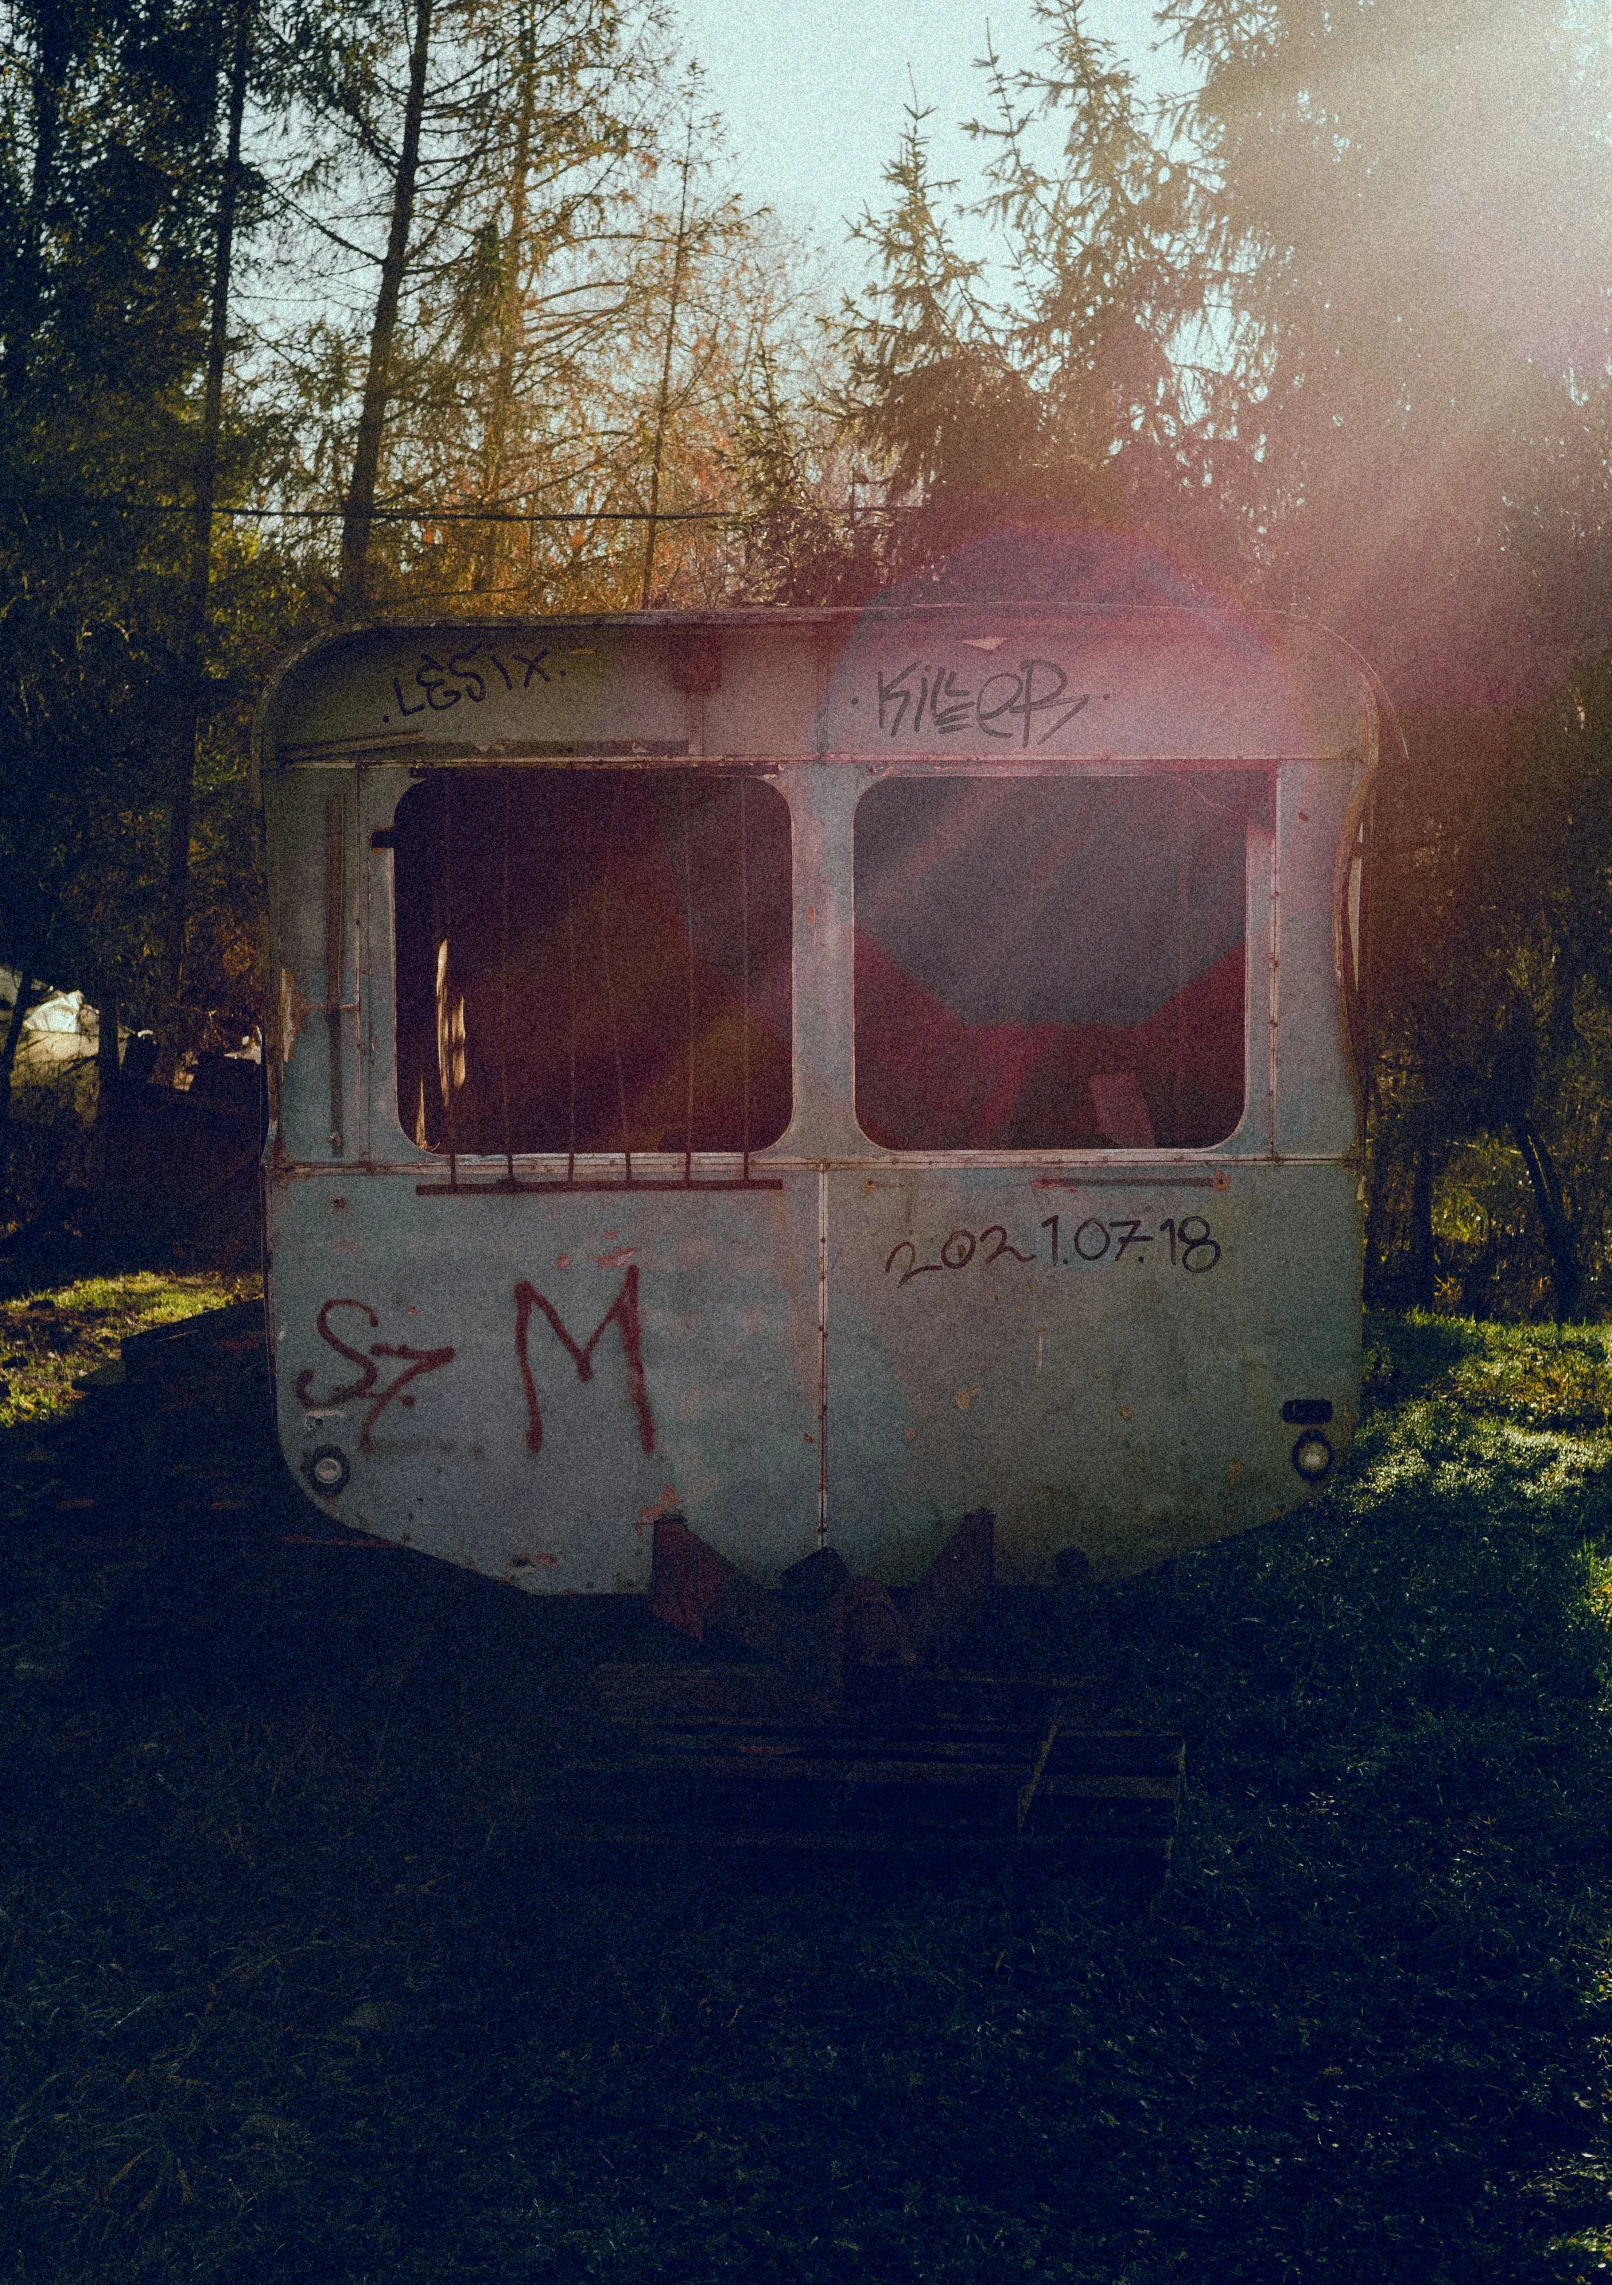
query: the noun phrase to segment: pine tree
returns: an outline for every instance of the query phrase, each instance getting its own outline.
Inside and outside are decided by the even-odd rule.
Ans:
[[[1031,516],[1105,525],[1153,518],[1198,476],[1189,360],[1210,304],[1207,272],[1191,233],[1194,189],[1189,168],[1150,132],[1130,74],[1083,28],[1077,0],[1040,9],[1049,35],[1036,65],[1011,71],[993,48],[984,63],[991,108],[971,129],[987,162],[975,196],[957,202],[958,183],[931,178],[923,112],[912,109],[887,180],[894,197],[884,216],[865,216],[856,234],[874,253],[878,276],[862,302],[845,313],[849,372],[840,411],[897,498],[923,506],[896,555],[934,557],[998,523]],[[954,220],[994,231],[991,257],[959,250]]]

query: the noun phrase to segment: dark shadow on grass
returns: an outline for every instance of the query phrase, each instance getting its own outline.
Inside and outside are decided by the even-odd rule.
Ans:
[[[70,1414],[44,1427],[0,1430],[0,1481],[13,1488],[12,1537],[69,1600],[94,1578],[100,1614],[51,1660],[58,1702],[171,1697],[232,1714],[280,1717],[313,1694],[337,1705],[368,1685],[376,1665],[408,1671],[407,1696],[430,1705],[465,1701],[492,1727],[582,1699],[592,1668],[604,1658],[693,1656],[687,1641],[652,1618],[642,1597],[539,1597],[350,1530],[304,1495],[279,1452],[262,1349],[242,1355],[240,1343],[262,1328],[262,1304],[248,1301],[158,1328],[123,1346],[131,1377],[123,1388],[90,1391]]]
[[[124,1193],[62,1191],[52,1207],[0,1248],[0,1299],[9,1300],[90,1277],[206,1269],[236,1275],[259,1269],[263,1259],[260,1175],[254,1158],[201,1195],[149,1201]]]
[[[15,2151],[1,2223],[24,2280],[79,2285],[107,2276],[444,2285],[774,2276],[969,2285],[1000,2275],[1251,2285],[1565,2285],[1593,2264],[1548,2244],[1606,2209],[1593,1985],[1607,1928],[1612,1762],[1597,1707],[1605,1645],[1586,1602],[1585,1542],[1612,1551],[1612,1502],[1595,1481],[1550,1477],[1550,1445],[1497,1443],[1467,1409],[1430,1406],[1410,1448],[1385,1416],[1326,1500],[1096,1598],[1129,1713],[1188,1733],[1190,1794],[1175,1880],[1151,1910],[1066,1879],[895,1875],[886,1894],[835,1874],[793,1887],[567,1853],[543,1806],[543,1777],[595,1659],[671,1652],[641,1602],[544,1601],[406,1552],[352,1543],[286,1477],[260,1398],[221,1383],[174,1407],[99,1400],[57,1435],[0,1437],[14,1625],[37,1669],[4,1689],[14,1874],[2,2071]],[[1426,1392],[1483,1338],[1469,1327],[1388,1323],[1396,1385]]]
[[[1369,1309],[1364,1315],[1362,1410],[1365,1418],[1415,1398],[1483,1348],[1484,1332],[1474,1321],[1418,1312],[1404,1315]]]

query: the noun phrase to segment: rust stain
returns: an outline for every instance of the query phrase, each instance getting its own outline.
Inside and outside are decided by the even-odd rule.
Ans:
[[[981,1384],[974,1384],[956,1392],[953,1399],[959,1410],[966,1412],[972,1402],[981,1392]]]
[[[1241,1479],[1245,1472],[1245,1462],[1239,1457],[1234,1457],[1228,1461],[1225,1472],[1228,1487],[1234,1487]]]
[[[1122,1404],[1118,1407],[1119,1417],[1124,1420],[1131,1420],[1134,1416],[1134,1408],[1128,1405]]]
[[[684,1511],[684,1504],[675,1485],[667,1483],[663,1485],[660,1500],[641,1506],[634,1528],[640,1538],[646,1528],[652,1528],[656,1522],[667,1516],[681,1516]]]
[[[282,966],[279,985],[279,1038],[280,1060],[282,1067],[289,1063],[304,1021],[311,1010],[311,1004],[301,992],[290,969]]]

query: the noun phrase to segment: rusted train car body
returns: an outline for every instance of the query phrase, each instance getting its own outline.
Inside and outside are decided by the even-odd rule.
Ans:
[[[1307,1495],[1349,1443],[1358,1398],[1360,1228],[1349,1010],[1355,841],[1376,738],[1371,690],[1343,646],[1304,625],[1231,612],[947,605],[390,627],[322,639],[279,674],[258,725],[278,1013],[267,1181],[272,1339],[282,1446],[308,1493],[331,1517],[546,1594],[646,1590],[655,1517],[671,1513],[764,1584],[828,1540],[855,1570],[896,1584],[922,1573],[968,1509],[994,1510],[998,1577],[1045,1581],[1071,1548],[1112,1576],[1259,1522]]]

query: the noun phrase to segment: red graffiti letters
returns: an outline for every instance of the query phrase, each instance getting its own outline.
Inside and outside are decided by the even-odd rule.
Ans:
[[[451,1345],[431,1350],[383,1343],[371,1343],[368,1356],[348,1346],[330,1329],[329,1312],[338,1307],[359,1310],[368,1320],[371,1329],[378,1328],[379,1318],[367,1304],[354,1299],[329,1299],[321,1306],[316,1323],[320,1336],[337,1353],[359,1369],[359,1378],[317,1400],[312,1396],[313,1369],[308,1368],[299,1373],[295,1386],[297,1398],[304,1405],[326,1407],[375,1393],[365,1415],[359,1437],[360,1451],[371,1453],[371,1432],[382,1411],[396,1398],[406,1407],[413,1406],[414,1396],[401,1394],[410,1382],[453,1361],[457,1352]],[[376,1391],[380,1368],[371,1360],[388,1357],[404,1362],[407,1368],[385,1387]]]
[[[628,1266],[617,1296],[584,1345],[579,1345],[570,1334],[552,1303],[524,1279],[515,1286],[516,1322],[515,1343],[528,1409],[527,1446],[534,1454],[542,1451],[543,1437],[541,1414],[529,1356],[528,1333],[533,1311],[541,1313],[576,1366],[579,1380],[587,1383],[593,1376],[593,1351],[612,1322],[618,1327],[626,1364],[627,1384],[637,1417],[641,1445],[646,1454],[655,1452],[655,1425],[649,1400],[642,1358],[638,1296],[639,1270],[636,1265]]]
[[[318,1397],[314,1393],[315,1368],[302,1369],[295,1382],[296,1397],[305,1408],[323,1410],[356,1399],[367,1401],[359,1437],[359,1450],[369,1455],[373,1428],[386,1408],[395,1401],[409,1408],[415,1403],[409,1384],[455,1361],[454,1347],[427,1348],[373,1341],[365,1351],[344,1341],[330,1324],[336,1309],[357,1310],[372,1331],[379,1329],[379,1315],[366,1303],[353,1297],[333,1297],[320,1306],[316,1322],[320,1339],[355,1370],[355,1376]],[[528,1412],[527,1447],[534,1455],[543,1449],[543,1423],[529,1352],[529,1327],[534,1312],[542,1314],[584,1383],[593,1379],[593,1354],[610,1325],[618,1329],[626,1368],[627,1387],[635,1412],[642,1449],[652,1455],[657,1444],[642,1358],[637,1265],[629,1265],[614,1300],[585,1342],[576,1342],[552,1302],[524,1280],[515,1285],[515,1343]],[[383,1384],[378,1360],[396,1360],[405,1368]]]
[[[381,1412],[397,1397],[406,1408],[414,1403],[414,1396],[400,1395],[407,1384],[422,1375],[442,1368],[454,1359],[456,1352],[451,1345],[429,1351],[402,1345],[374,1344],[371,1354],[407,1360],[407,1368],[387,1387],[378,1393],[366,1414],[359,1441],[361,1451],[370,1452],[370,1433]]]
[[[317,1329],[321,1339],[347,1361],[359,1368],[360,1377],[347,1385],[332,1390],[326,1397],[317,1400],[312,1396],[313,1368],[305,1368],[297,1377],[295,1391],[298,1401],[306,1407],[318,1403],[324,1406],[335,1405],[366,1394],[378,1379],[378,1367],[368,1358],[345,1344],[330,1328],[329,1315],[334,1308],[357,1309],[366,1316],[372,1329],[378,1329],[379,1320],[375,1312],[365,1304],[354,1299],[327,1299],[318,1312]]]

